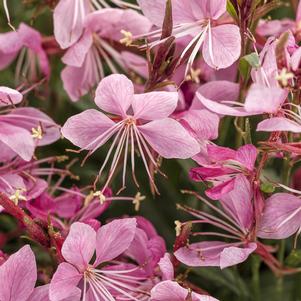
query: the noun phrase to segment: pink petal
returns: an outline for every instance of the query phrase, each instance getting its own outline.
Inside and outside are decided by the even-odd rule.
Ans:
[[[297,8],[296,19],[297,22],[301,21],[301,4],[300,1]]]
[[[164,119],[152,121],[144,125],[137,127],[147,141],[155,151],[159,153],[162,157],[167,158],[175,158],[186,159],[191,157],[198,153],[200,149],[199,145],[193,137],[189,135],[182,125],[178,122],[169,118]]]
[[[239,97],[239,84],[228,81],[222,80],[218,81],[211,81],[204,84],[197,90],[197,92],[207,99],[218,102],[223,101],[237,101]],[[197,96],[195,96],[192,103],[191,108],[192,109],[200,109],[204,108],[204,107],[200,101]]]
[[[44,113],[37,109],[29,107],[25,108],[17,108],[13,110],[7,115],[5,120],[9,123],[16,126],[26,129],[31,133],[33,128],[37,129],[39,125],[42,129],[42,139],[35,139],[35,146],[41,146],[48,145],[56,141],[60,138],[60,129],[58,125],[48,116]]]
[[[164,14],[166,5],[166,1],[164,0],[155,0],[150,2],[149,0],[136,0],[139,5],[143,13],[151,22],[159,27],[161,27],[163,23],[164,18]]]
[[[232,190],[221,197],[221,203],[224,209],[238,224],[242,230],[248,232],[253,224],[253,207],[252,202],[253,194],[250,183],[247,178],[243,175],[238,175],[234,181],[234,186]]]
[[[293,54],[291,57],[290,61],[292,69],[295,71],[299,68],[301,59],[301,47],[299,47]]]
[[[209,110],[215,113],[222,115],[237,116],[242,116],[240,117],[246,116],[250,116],[254,114],[247,112],[246,111],[244,107],[232,107],[229,105],[223,104],[206,98],[199,93],[197,91],[196,96],[202,104],[204,106]]]
[[[274,87],[266,87],[259,84],[254,84],[250,87],[245,103],[245,108],[247,112],[254,113],[276,113],[284,102],[288,95],[288,91],[280,88]]]
[[[123,51],[121,54],[121,58],[126,67],[130,70],[133,71],[143,78],[146,79],[148,76],[148,67],[147,62],[145,58],[141,56],[127,51]]]
[[[151,301],[183,301],[188,300],[189,294],[189,290],[182,287],[176,282],[174,281],[166,280],[168,281],[163,281],[159,283],[156,286],[155,285],[151,291]],[[200,295],[193,292],[192,292],[191,296],[191,300],[189,297],[189,300],[194,301],[218,301],[218,300],[212,297],[205,295]]]
[[[213,0],[215,1],[209,0],[201,0],[203,1],[196,0],[192,0],[191,3],[192,10],[196,18],[199,19],[206,18],[215,20],[222,16],[226,11],[227,1],[225,0]]]
[[[223,269],[244,262],[249,256],[249,255],[255,251],[257,247],[257,243],[249,243],[248,245],[243,248],[234,247],[230,247],[226,248],[221,252],[220,259],[220,265],[221,269]]]
[[[9,257],[9,258],[5,263],[0,266],[0,300],[23,301],[27,301],[34,288],[37,278],[37,270],[35,258],[34,254],[28,245],[26,245],[17,252]]]
[[[17,104],[21,102],[23,98],[23,95],[19,92],[18,91],[7,87],[1,86],[0,87],[0,107],[15,104]]]
[[[14,31],[10,31],[12,32],[2,33],[0,35],[0,69],[3,69],[7,67],[16,57],[18,53],[21,49],[23,45],[21,40],[19,37],[18,33]]]
[[[232,179],[227,181],[226,181],[211,188],[206,190],[205,193],[207,196],[213,200],[218,200],[226,194],[230,192],[234,189],[235,182],[234,179]]]
[[[259,123],[257,127],[257,131],[275,132],[276,131],[286,131],[296,133],[300,133],[301,131],[301,125],[298,123],[292,120],[282,117],[275,117],[273,118],[267,119]]]
[[[208,65],[214,68],[218,69],[222,68],[226,68],[230,66],[239,58],[241,50],[241,39],[239,27],[235,25],[228,24],[219,26],[211,28],[211,36],[212,38],[210,43],[210,33],[207,33],[204,43],[202,52],[204,59]]]
[[[70,231],[62,247],[62,254],[67,262],[68,262],[79,268],[80,270],[84,270],[88,265],[95,251],[96,241],[96,233],[93,228],[83,223],[77,222],[71,225]]]
[[[173,265],[171,261],[171,255],[167,253],[166,253],[163,258],[162,257],[158,264],[162,275],[163,280],[173,280],[174,278],[174,269]]]
[[[194,110],[190,109],[183,114],[179,122],[191,133],[191,135],[197,139],[208,140],[212,140],[218,138],[219,123],[220,119],[217,115],[205,109],[201,110]]]
[[[257,156],[257,150],[255,146],[250,144],[248,144],[243,146],[238,149],[235,156],[235,160],[241,163],[247,168],[251,171],[253,171]]]
[[[134,87],[132,83],[126,76],[119,74],[114,74],[109,76],[108,76],[101,81],[98,86],[96,92],[95,102],[98,107],[105,111],[116,115],[125,116],[127,111],[132,103],[134,96]]]
[[[134,95],[132,106],[134,112],[134,116],[136,119],[141,118],[139,119],[151,120],[162,119],[168,117],[173,113],[176,108],[179,96],[177,92],[149,92],[151,93],[138,94]]]
[[[83,25],[85,17],[88,13],[90,4],[88,0],[78,1],[74,2],[74,0],[60,0],[56,7],[54,11],[54,31],[55,37],[58,42],[63,49],[70,47],[74,43],[78,40],[81,35],[83,31]]]
[[[26,130],[22,128],[15,126],[12,125],[5,122],[1,122],[0,131],[0,140],[10,148],[22,158],[23,160],[28,161],[33,157],[35,147],[33,139],[30,133]]]
[[[217,145],[209,144],[207,147],[207,149],[208,155],[213,162],[216,162],[228,160],[235,159],[236,155],[236,151],[230,148],[226,147],[222,147]]]
[[[72,46],[68,49],[62,58],[63,63],[70,66],[77,67],[81,67],[83,64],[87,54],[91,47],[93,43],[93,38],[91,33],[90,32],[86,32],[86,33],[82,35],[78,42],[77,42]]]
[[[33,292],[30,296],[28,300],[29,301],[50,301],[49,296],[49,284],[41,286],[35,288]]]
[[[264,209],[260,223],[258,233],[258,237],[262,238],[273,239],[283,239],[287,238],[295,233],[300,228],[301,224],[301,199],[291,194],[285,193],[276,193],[266,200]]]
[[[188,247],[184,247],[177,250],[174,254],[179,261],[189,266],[197,267],[204,266],[220,266],[220,255],[224,248],[229,247],[229,244],[221,241],[209,241],[207,242],[203,242],[190,244]]]
[[[90,150],[96,147],[100,147],[99,142],[97,139],[99,137],[109,129],[114,126],[115,123],[104,114],[98,111],[93,109],[89,109],[79,114],[73,116],[68,119],[64,125],[62,129],[62,133],[67,140],[71,141],[75,145],[81,148]],[[108,139],[103,140],[103,145],[110,137],[106,138]]]
[[[100,264],[114,259],[127,250],[134,238],[136,230],[136,218],[126,218],[124,219],[115,220],[101,227],[100,228],[97,233],[96,251],[97,257],[94,266],[96,266]]]
[[[51,301],[62,301],[69,300],[80,301],[81,291],[77,286],[80,281],[83,277],[78,271],[75,267],[68,263],[62,262],[58,267],[51,280],[49,290],[49,296]]]

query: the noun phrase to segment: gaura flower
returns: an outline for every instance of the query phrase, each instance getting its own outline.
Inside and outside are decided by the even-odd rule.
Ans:
[[[58,140],[60,136],[59,126],[48,116],[37,109],[28,107],[26,108],[17,108],[5,111],[6,113],[0,115],[0,146],[1,150],[0,159],[4,161],[11,159],[17,155],[26,161],[30,161],[34,153],[36,147],[50,144]],[[10,95],[10,99],[12,99]]]
[[[46,285],[35,288],[37,277],[37,270],[35,258],[34,254],[28,245],[26,245],[17,252],[9,257],[0,267],[0,300],[7,301],[5,300],[16,301],[47,301],[50,299],[48,297],[49,285]]]
[[[104,186],[104,190],[109,183],[120,159],[124,151],[123,168],[123,188],[125,184],[128,150],[131,154],[131,165],[133,177],[136,183],[135,176],[135,149],[139,150],[141,156],[148,175],[152,183],[154,183],[151,173],[148,166],[147,157],[156,168],[158,165],[153,156],[152,149],[164,158],[176,158],[187,159],[199,152],[199,146],[196,140],[190,136],[180,123],[168,117],[175,109],[178,101],[178,94],[175,92],[153,92],[142,94],[134,94],[134,88],[132,82],[123,75],[111,75],[102,80],[97,88],[95,102],[98,107],[107,112],[117,117],[111,120],[107,115],[93,109],[87,110],[68,119],[62,129],[63,135],[74,144],[84,150],[89,150],[88,157],[92,154],[100,147],[104,144],[115,134],[115,137],[111,145],[105,160],[99,172],[100,177],[112,153],[114,148],[116,148],[106,184]]]
[[[216,69],[230,67],[239,57],[241,49],[241,39],[239,29],[236,25],[230,24],[219,24],[218,19],[226,13],[226,0],[192,0],[188,2],[183,0],[173,0],[172,5],[173,22],[174,24],[172,35],[177,39],[187,37],[191,38],[182,53],[181,58],[191,51],[188,61],[185,74],[189,71],[201,47],[202,47],[202,54],[205,61],[211,67]],[[137,0],[140,6],[144,15],[148,17],[151,22],[161,29],[165,13],[166,0],[160,0],[151,1],[145,0]],[[158,30],[145,35],[156,39],[160,37],[161,32]],[[149,45],[154,46],[163,42],[157,40]],[[139,38],[139,36],[134,36],[134,38]]]
[[[136,230],[136,220],[133,218],[124,218],[126,219],[115,220],[99,228],[97,232],[88,225],[81,223],[74,223],[71,227],[70,232],[65,241],[62,248],[62,254],[66,261],[60,264],[51,281],[50,286],[49,295],[51,301],[58,301],[73,297],[73,301],[80,300],[118,300],[123,299],[136,300],[143,300],[142,298],[148,295],[140,287],[147,278],[141,274],[141,268],[133,264],[126,264],[118,259],[130,246],[135,236]],[[91,261],[96,250],[96,255],[93,263]]]
[[[107,8],[91,13],[85,18],[84,27],[84,31],[79,40],[69,48],[61,60],[67,65],[61,74],[65,89],[72,101],[76,101],[92,89],[105,75],[104,67],[105,65],[110,69],[112,73],[118,73],[122,70],[127,71],[127,68],[123,61],[121,53],[115,49],[116,44],[123,38],[121,31],[136,34],[147,31],[151,28],[151,24],[146,18],[135,11],[128,9],[124,10],[120,9],[113,9]]]
[[[217,200],[234,189],[235,183],[235,179],[242,174],[249,177],[253,175],[254,166],[256,161],[257,153],[255,146],[251,145],[247,145],[240,147],[237,151],[232,149],[213,145],[207,145],[207,155],[211,163],[205,163],[200,167],[192,168],[190,172],[190,177],[195,181],[200,182],[207,181],[214,185],[205,191],[206,195],[212,199]]]
[[[18,57],[16,65],[15,79],[18,84],[28,81],[31,82],[35,82],[42,77],[48,78],[50,71],[47,55],[42,46],[42,38],[39,32],[25,24],[21,23],[18,30],[0,34],[0,70],[2,70],[10,64]]]
[[[209,224],[220,229],[222,232],[198,232],[191,234],[194,236],[211,236],[227,238],[234,242],[214,241],[205,241],[193,243],[189,243],[188,245],[177,250],[175,253],[176,258],[183,263],[189,266],[217,266],[223,269],[227,267],[235,265],[246,260],[250,254],[256,250],[257,245],[254,241],[254,225],[255,219],[252,201],[253,194],[250,183],[245,176],[240,175],[235,178],[235,185],[233,190],[221,197],[220,202],[222,210],[210,202],[197,195],[198,199],[202,201],[221,217],[210,214],[204,211],[200,211],[184,206],[179,207],[199,219],[191,221],[192,224]]]
[[[92,12],[95,11],[110,7],[106,0],[60,0],[55,8],[53,18],[54,16],[54,33],[55,37],[61,48],[65,49],[69,47],[79,40],[84,30],[84,22],[87,15]],[[120,0],[111,0],[112,3],[120,7],[125,7],[137,9],[138,8],[136,5]]]

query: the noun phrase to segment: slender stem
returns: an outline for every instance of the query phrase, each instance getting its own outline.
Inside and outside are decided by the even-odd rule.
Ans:
[[[254,301],[259,301],[261,300],[260,287],[260,270],[261,260],[259,256],[257,255],[253,255],[251,259],[251,261],[252,267],[251,265],[252,273],[252,277],[253,295]]]

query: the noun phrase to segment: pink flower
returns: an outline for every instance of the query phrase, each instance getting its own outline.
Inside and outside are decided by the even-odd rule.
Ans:
[[[283,239],[289,237],[298,231],[298,235],[301,227],[301,199],[291,194],[285,193],[276,193],[266,200],[264,209],[259,226],[258,233],[258,237],[270,239]]]
[[[202,167],[191,168],[190,177],[195,181],[202,182],[207,181],[213,184],[213,187],[208,189],[205,191],[206,195],[212,199],[217,200],[221,198],[221,197],[234,189],[235,178],[240,175],[243,174],[247,176],[252,176],[255,163],[256,162],[257,152],[256,148],[252,145],[246,145],[241,147],[236,151],[228,148],[212,145],[207,145],[207,155],[212,164],[208,164],[204,163]]]
[[[218,25],[218,19],[226,13],[226,0],[193,0],[188,3],[183,0],[174,0],[172,3],[172,9],[174,26],[172,35],[176,38],[189,37],[191,38],[186,47],[182,53],[181,57],[184,57],[190,50],[191,52],[186,69],[186,75],[190,69],[200,48],[202,47],[202,55],[207,64],[213,68],[226,68],[233,64],[239,57],[241,49],[241,39],[239,29],[236,25],[230,24]],[[137,0],[143,12],[149,19],[152,23],[161,28],[163,23],[166,1],[162,0],[149,1],[147,0]],[[147,36],[158,38],[158,31],[155,31]],[[163,41],[155,41],[149,45],[155,46]]]
[[[189,158],[199,152],[199,145],[178,122],[168,117],[176,108],[178,98],[178,94],[174,92],[154,92],[142,94],[134,94],[134,88],[132,82],[123,75],[111,75],[102,80],[98,86],[96,93],[95,103],[101,109],[107,112],[118,116],[115,122],[104,114],[93,109],[85,111],[68,119],[62,129],[63,135],[74,144],[82,148],[80,150],[89,150],[89,156],[109,140],[115,134],[116,134],[106,158],[99,173],[100,176],[106,165],[114,148],[116,147],[115,153],[108,178],[104,188],[108,185],[110,181],[123,152],[125,152],[123,166],[123,187],[125,187],[125,183],[127,160],[127,154],[130,149],[132,172],[134,177],[135,169],[134,152],[136,147],[139,151],[150,179],[154,183],[147,162],[147,157],[158,168],[153,156],[152,149],[160,155],[165,158],[179,158],[184,159]]]
[[[36,147],[50,144],[58,140],[60,136],[59,126],[48,116],[37,109],[28,107],[29,108],[18,108],[10,110],[8,113],[0,115],[0,144],[1,150],[0,160],[6,161],[18,155],[25,161],[29,161],[33,155]],[[10,95],[10,99],[12,99]]]
[[[177,282],[169,280],[168,280],[158,283],[151,291],[151,301],[184,301],[188,300],[195,301],[218,301],[218,300],[210,296],[205,295],[201,295],[193,292],[189,289],[186,289],[178,284]]]
[[[0,300],[21,301],[49,301],[48,294],[49,286],[47,285],[41,286],[34,289],[37,278],[37,269],[34,254],[28,245],[26,245],[17,252],[9,257],[0,267]]]
[[[0,70],[5,68],[19,55],[17,62],[16,73],[16,79],[18,83],[28,80],[33,83],[39,79],[39,75],[37,71],[41,73],[42,77],[48,78],[50,72],[48,59],[46,53],[42,47],[42,38],[39,32],[25,24],[21,23],[18,30],[0,34]]]
[[[60,0],[55,8],[53,18],[54,16],[54,31],[55,37],[61,48],[65,49],[71,46],[78,41],[81,36],[83,32],[85,27],[84,22],[87,15],[95,10],[99,10],[110,7],[108,3],[105,2],[108,0],[83,0],[79,1],[67,0]],[[111,2],[118,6],[123,7],[136,8],[138,7],[134,5],[121,0],[111,0]]]
[[[193,224],[209,224],[218,228],[224,232],[198,232],[192,234],[195,236],[214,236],[227,238],[235,242],[211,241],[206,241],[188,244],[186,247],[179,248],[175,253],[176,258],[183,263],[190,266],[219,266],[221,269],[238,264],[246,260],[250,254],[256,250],[257,245],[254,241],[253,235],[255,218],[254,214],[252,201],[253,193],[249,181],[242,175],[235,177],[234,189],[221,197],[220,202],[222,206],[222,210],[208,201],[198,196],[198,199],[202,201],[221,217],[215,216],[203,211],[199,211],[185,206],[183,209],[198,219],[190,222]]]
[[[136,230],[136,220],[133,218],[125,218],[127,219],[115,220],[101,227],[97,232],[88,225],[80,223],[76,223],[71,226],[70,232],[65,241],[62,248],[62,254],[66,261],[60,264],[50,283],[50,300],[55,301],[64,300],[64,298],[74,298],[71,300],[93,300],[102,299],[115,300],[119,298],[128,298],[134,300],[139,300],[135,296],[145,293],[139,287],[146,278],[141,273],[141,267],[131,264],[126,264],[118,260],[119,256],[128,250],[135,236]],[[96,249],[96,256],[94,262],[90,263],[94,255]]]
[[[142,32],[148,32],[151,27],[151,23],[144,17],[135,11],[128,9],[124,10],[120,9],[111,9],[107,8],[91,13],[85,18],[84,27],[84,31],[79,40],[67,50],[62,59],[67,66],[62,72],[61,76],[64,84],[64,87],[72,101],[76,101],[92,89],[105,75],[104,67],[105,65],[110,69],[112,73],[119,73],[118,70],[122,69],[126,72],[127,68],[123,62],[122,55],[116,50],[110,41],[119,43],[123,36],[121,32],[129,32],[134,34],[138,34]]]

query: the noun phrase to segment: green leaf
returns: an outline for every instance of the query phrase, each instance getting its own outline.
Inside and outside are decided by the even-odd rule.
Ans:
[[[251,67],[255,68],[259,68],[260,66],[260,61],[259,57],[257,53],[253,52],[254,53],[251,53],[241,58],[241,60],[245,60]]]
[[[262,192],[267,193],[272,193],[276,190],[275,189],[274,185],[268,182],[265,182],[261,184],[260,188]]]
[[[301,250],[299,250],[293,249],[290,254],[289,254],[285,260],[285,262],[288,266],[295,267],[300,266],[301,264]]]
[[[238,16],[236,11],[235,8],[230,0],[227,0],[227,12],[232,16],[235,21],[238,21]]]

